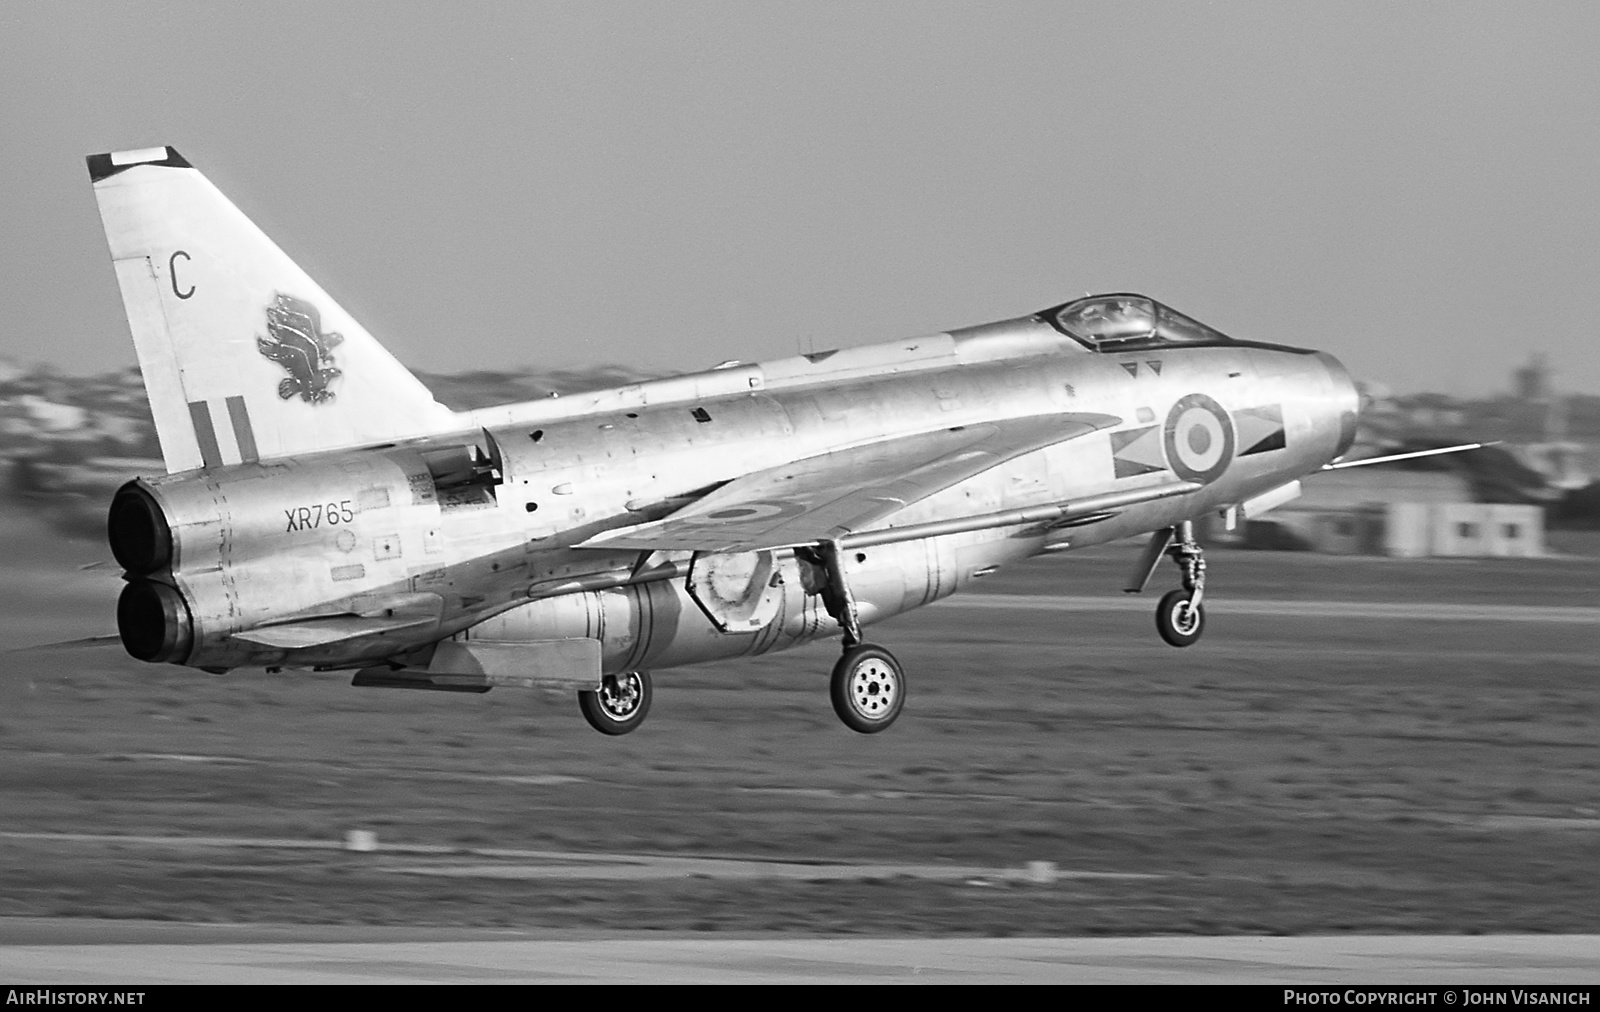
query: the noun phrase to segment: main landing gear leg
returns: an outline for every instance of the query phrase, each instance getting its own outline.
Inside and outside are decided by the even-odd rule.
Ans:
[[[1204,629],[1203,599],[1206,567],[1202,548],[1195,539],[1192,522],[1185,521],[1171,531],[1175,538],[1166,552],[1180,568],[1183,589],[1168,592],[1160,601],[1156,614],[1157,629],[1162,638],[1173,647],[1186,647],[1198,641]]]
[[[843,631],[843,654],[833,669],[830,680],[830,697],[837,716],[851,729],[864,734],[877,733],[889,727],[898,716],[904,704],[906,685],[903,669],[891,653],[883,648],[863,641],[858,611],[844,571],[842,546],[835,540],[817,545],[814,556],[826,575],[821,592],[824,606]]]
[[[846,649],[859,645],[862,639],[857,607],[844,570],[842,558],[843,551],[839,541],[830,541],[819,544],[817,552],[826,574],[826,583],[822,591],[823,603],[828,612],[839,624],[843,632],[843,642]]]

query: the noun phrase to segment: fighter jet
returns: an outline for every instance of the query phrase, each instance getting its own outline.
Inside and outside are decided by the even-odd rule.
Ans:
[[[1356,436],[1359,396],[1347,371],[1328,353],[1230,337],[1142,294],[1093,295],[1003,321],[902,340],[680,375],[579,395],[463,412],[445,406],[174,148],[90,155],[88,165],[168,473],[131,480],[115,494],[107,517],[110,546],[125,575],[116,613],[121,644],[136,659],[215,671],[285,668],[353,672],[353,685],[479,692],[503,685],[573,690],[590,725],[612,736],[635,730],[651,708],[653,670],[775,651],[829,637],[843,644],[829,681],[832,706],[849,729],[872,734],[891,726],[907,701],[907,673],[890,651],[865,639],[870,625],[961,591],[1000,567],[1035,555],[1149,535],[1124,589],[1141,592],[1164,557],[1176,563],[1178,583],[1155,607],[1158,634],[1173,647],[1196,643],[1205,625],[1206,564],[1193,521],[1216,512],[1230,524],[1295,498],[1301,477],[1337,462]]]

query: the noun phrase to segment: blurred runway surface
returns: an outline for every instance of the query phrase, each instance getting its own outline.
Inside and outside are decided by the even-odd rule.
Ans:
[[[837,644],[659,673],[651,720],[622,740],[595,735],[569,696],[503,691],[468,697],[350,688],[348,674],[246,671],[220,676],[132,661],[119,650],[11,654],[0,673],[0,980],[1014,980],[1549,981],[1593,973],[1600,921],[1595,676],[1600,673],[1600,567],[1592,560],[1396,560],[1213,551],[1204,642],[1175,651],[1157,639],[1151,612],[1174,576],[1166,569],[1140,598],[1120,593],[1138,545],[1034,560],[986,579],[971,593],[872,628],[911,672],[907,711],[889,734],[856,736],[835,720],[826,693]],[[101,547],[29,535],[8,541],[9,580],[0,581],[0,648],[79,637],[109,629],[119,582]],[[373,849],[347,847],[352,832],[377,841]]]
[[[898,938],[664,937],[637,933],[585,935],[568,940],[508,930],[199,925],[9,919],[0,921],[0,978],[19,984],[262,983],[942,983],[1130,983],[1437,984],[1600,984],[1600,935],[1560,935],[1075,938]]]
[[[1247,616],[1314,617],[1396,620],[1533,622],[1600,625],[1600,607],[1493,604],[1478,605],[1391,601],[1358,602],[1323,600],[1287,601],[1214,597],[1203,598],[1205,608],[1212,613]],[[1152,607],[1149,598],[1138,597],[1001,594],[974,594],[947,598],[935,607],[998,610],[1034,610],[1070,612],[1123,611],[1149,611]]]

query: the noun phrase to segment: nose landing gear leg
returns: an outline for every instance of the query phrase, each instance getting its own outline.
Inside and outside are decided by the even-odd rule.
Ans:
[[[1194,537],[1192,522],[1186,521],[1174,528],[1175,539],[1166,552],[1180,568],[1183,589],[1168,592],[1160,601],[1156,614],[1157,629],[1163,640],[1175,647],[1186,647],[1198,641],[1204,629],[1203,599],[1206,568],[1203,550]]]

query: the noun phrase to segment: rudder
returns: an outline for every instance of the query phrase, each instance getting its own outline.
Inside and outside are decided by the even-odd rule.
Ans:
[[[460,420],[200,173],[170,146],[88,156],[88,165],[168,472],[361,445],[451,430]]]

